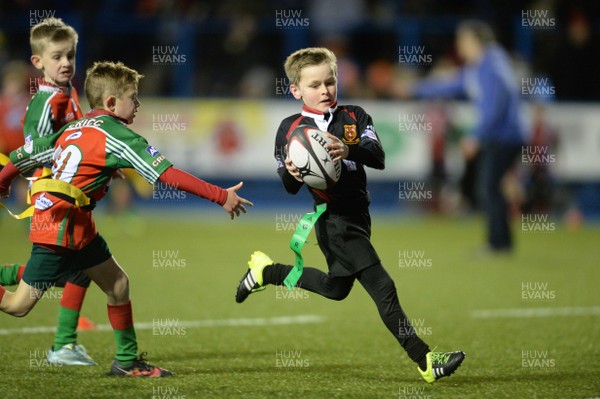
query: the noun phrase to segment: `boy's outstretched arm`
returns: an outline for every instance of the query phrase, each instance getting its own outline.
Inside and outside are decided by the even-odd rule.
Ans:
[[[253,203],[237,195],[237,191],[243,186],[242,182],[226,190],[222,188],[204,181],[180,169],[171,166],[160,175],[159,180],[164,183],[179,190],[187,192],[216,203],[222,206],[230,215],[231,219],[240,215],[240,212],[247,213],[246,206],[252,206]]]

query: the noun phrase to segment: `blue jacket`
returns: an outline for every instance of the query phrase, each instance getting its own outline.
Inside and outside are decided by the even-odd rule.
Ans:
[[[526,134],[525,122],[519,88],[507,54],[500,46],[494,44],[488,46],[480,62],[475,65],[464,66],[457,75],[450,79],[438,80],[433,79],[420,82],[413,88],[413,96],[417,98],[444,98],[465,96],[472,100],[478,112],[478,119],[472,133],[483,145],[496,143],[520,145],[524,143]]]

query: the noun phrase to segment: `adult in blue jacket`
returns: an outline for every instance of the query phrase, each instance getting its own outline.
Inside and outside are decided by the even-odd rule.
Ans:
[[[513,248],[509,225],[507,204],[501,189],[502,178],[514,162],[520,152],[525,140],[525,124],[518,81],[511,67],[509,58],[505,50],[496,43],[492,29],[485,22],[470,20],[459,24],[456,35],[457,52],[466,64],[452,79],[421,81],[411,88],[411,96],[417,98],[434,98],[467,97],[475,105],[478,118],[474,128],[461,144],[465,157],[471,160],[479,151],[480,157],[478,168],[477,187],[480,202],[486,216],[488,250],[493,251],[509,251]]]

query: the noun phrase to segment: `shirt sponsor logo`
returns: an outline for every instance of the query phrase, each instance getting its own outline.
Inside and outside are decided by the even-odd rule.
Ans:
[[[147,152],[153,157],[160,153],[159,152],[157,149],[152,146],[148,146],[146,149],[146,153]]]
[[[82,132],[80,131],[81,132],[76,132],[69,135],[65,140],[66,141],[71,140],[75,140],[81,137],[82,136]]]
[[[31,154],[33,150],[33,140],[31,135],[29,135],[25,137],[25,143],[23,147],[24,151],[29,154]]]
[[[39,210],[44,210],[48,209],[54,205],[54,204],[50,199],[46,197],[46,193],[42,193],[36,200],[35,204],[35,208]]]
[[[165,158],[165,157],[161,155],[157,159],[152,162],[152,166],[155,167],[159,165]]]

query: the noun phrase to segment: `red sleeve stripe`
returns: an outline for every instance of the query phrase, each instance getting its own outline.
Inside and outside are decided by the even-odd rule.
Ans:
[[[357,121],[357,119],[354,112],[350,112],[345,108],[342,110],[347,113],[354,121]]]
[[[292,132],[300,123],[303,119],[305,117],[301,115],[292,123],[286,135],[286,140],[287,140]]]
[[[309,190],[327,202],[331,202],[332,200],[331,198],[325,191],[312,188],[313,187],[309,187]]]

